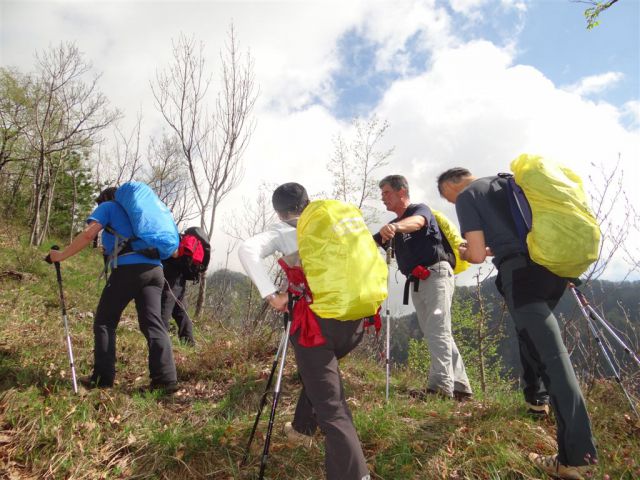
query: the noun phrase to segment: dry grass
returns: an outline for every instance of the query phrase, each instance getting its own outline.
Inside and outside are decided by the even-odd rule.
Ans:
[[[0,434],[0,479],[243,479],[256,477],[269,409],[265,408],[248,466],[239,466],[279,338],[279,332],[241,335],[219,327],[212,320],[196,323],[197,349],[173,345],[182,389],[171,398],[138,391],[147,381],[147,351],[132,310],[127,311],[118,331],[118,379],[114,389],[86,391],[77,396],[72,393],[53,269],[30,250],[15,242],[10,247],[0,244]],[[528,451],[555,452],[553,420],[536,421],[525,416],[519,393],[498,393],[462,405],[441,399],[417,400],[408,396],[409,389],[422,386],[415,372],[399,370],[393,372],[392,401],[384,403],[384,370],[362,352],[346,359],[342,365],[347,396],[374,479],[530,479],[542,477],[525,459]],[[589,406],[602,460],[593,478],[640,479],[640,425],[628,413],[628,406],[615,385],[602,381],[590,393]],[[99,270],[98,260],[87,251],[63,268],[78,374],[90,373],[92,354],[91,314],[98,295],[95,272]],[[267,471],[269,479],[315,479],[323,477],[323,450],[320,434],[318,447],[308,450],[287,448],[280,428],[291,417],[300,385],[293,362],[289,357]],[[10,270],[24,275],[1,275]],[[0,231],[0,242],[8,237]]]

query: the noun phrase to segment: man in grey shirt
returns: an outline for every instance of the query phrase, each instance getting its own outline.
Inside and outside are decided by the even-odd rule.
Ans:
[[[541,378],[549,391],[552,406],[556,415],[558,455],[548,456],[532,453],[528,456],[539,468],[558,478],[581,479],[589,464],[596,462],[597,456],[586,406],[556,319],[552,311],[567,286],[567,280],[557,276],[542,266],[531,261],[521,245],[510,210],[505,179],[496,176],[477,179],[465,168],[455,168],[442,173],[438,179],[438,188],[441,195],[455,205],[462,233],[467,243],[459,247],[461,258],[472,263],[482,263],[487,256],[492,256],[499,273],[496,283],[505,300],[517,331],[523,361],[536,377]]]

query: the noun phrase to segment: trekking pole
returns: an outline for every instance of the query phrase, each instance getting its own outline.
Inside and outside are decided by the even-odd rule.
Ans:
[[[256,417],[250,435],[241,464],[241,465],[245,466],[250,453],[250,449],[263,409],[266,404],[267,398],[278,362],[279,357],[284,345],[287,340],[287,332],[284,330],[277,351],[273,360],[271,369],[264,392],[262,396]]]
[[[284,315],[285,327],[285,331],[282,348],[282,356],[281,356],[279,369],[273,394],[273,400],[263,452],[260,467],[259,480],[263,480],[267,462],[270,443],[277,405],[281,390],[281,384],[286,357],[288,344],[287,339],[289,338],[291,326],[290,316],[291,308],[291,298],[289,301],[289,309]]]
[[[601,325],[617,342],[623,349],[626,354],[629,355],[640,367],[640,359],[625,343],[616,333],[606,321],[599,315],[588,301],[582,292],[575,287],[572,283],[570,287],[574,291],[574,295],[576,295],[580,303],[589,311],[591,318],[597,320]]]
[[[597,314],[584,295],[576,288],[574,284],[570,283],[569,286],[575,298],[592,334],[612,372],[616,381],[624,393],[634,414],[640,419],[640,415],[635,406],[634,401],[629,394],[623,384],[620,375],[613,362],[604,345],[597,329],[592,320],[597,319],[604,325],[607,323]],[[631,353],[634,360],[638,361],[637,357],[612,330],[607,324],[606,329],[623,347],[627,353]]]
[[[78,393],[76,375],[71,340],[69,332],[67,315],[65,302],[63,288],[60,264],[59,262],[52,262],[50,257],[48,254],[45,260],[49,263],[53,263],[55,267],[59,289],[59,294],[61,305],[62,314],[67,346],[68,353],[72,377],[73,389],[76,394]],[[59,250],[59,246],[55,245],[50,248],[53,250]]]
[[[385,356],[386,376],[385,401],[389,402],[390,374],[390,317],[389,296],[389,292],[386,301],[385,317],[386,323],[386,352]],[[389,240],[386,250],[386,261],[388,269],[388,275],[390,275],[389,269],[391,262],[392,252],[393,254],[392,240]]]

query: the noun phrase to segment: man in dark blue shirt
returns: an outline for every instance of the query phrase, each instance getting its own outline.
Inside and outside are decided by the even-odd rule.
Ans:
[[[392,240],[399,269],[407,277],[418,283],[418,291],[412,290],[412,298],[419,323],[430,352],[430,369],[427,385],[427,393],[436,393],[461,400],[471,397],[472,392],[462,358],[453,339],[451,328],[451,305],[454,289],[454,277],[448,254],[444,250],[441,232],[430,208],[423,204],[411,204],[409,196],[409,187],[406,178],[400,175],[389,175],[379,182],[383,202],[388,211],[394,212],[397,216],[394,220],[383,226],[374,238],[379,245],[385,246]],[[413,273],[416,268],[423,268],[429,277],[424,279],[414,278]]]
[[[487,256],[492,256],[499,273],[496,282],[504,298],[518,334],[523,362],[546,384],[556,416],[558,455],[542,455],[530,453],[529,458],[541,469],[557,478],[580,479],[587,470],[587,465],[598,460],[586,406],[556,319],[552,310],[566,288],[567,280],[559,277],[540,265],[534,263],[522,249],[510,210],[506,193],[506,180],[496,177],[476,178],[465,168],[453,168],[441,174],[438,179],[438,188],[441,195],[455,205],[462,233],[468,243],[460,247],[460,257],[472,263],[482,263]]]
[[[177,374],[170,339],[161,317],[161,295],[164,283],[164,277],[160,259],[152,259],[136,252],[128,252],[110,260],[112,270],[101,296],[94,321],[94,369],[90,378],[80,380],[86,387],[93,388],[98,387],[107,388],[113,386],[115,378],[116,346],[116,329],[123,311],[131,300],[135,301],[138,317],[139,326],[147,341],[149,352],[149,365],[151,381],[151,388],[170,393],[177,391]],[[116,189],[112,187],[102,191],[97,200],[98,206],[87,219],[88,226],[63,251],[51,250],[49,254],[52,262],[60,262],[74,255],[89,245],[103,228],[109,226],[119,234],[127,238],[133,236],[133,230],[126,213],[122,207],[114,201]],[[113,252],[116,239],[110,232],[102,231],[102,243],[106,254]]]

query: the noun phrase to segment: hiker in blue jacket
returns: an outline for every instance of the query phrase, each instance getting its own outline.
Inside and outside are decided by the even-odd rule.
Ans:
[[[108,388],[113,386],[115,378],[116,346],[116,329],[123,311],[131,300],[135,300],[139,326],[147,341],[149,353],[149,366],[151,381],[150,387],[169,394],[177,391],[177,374],[170,340],[161,316],[161,297],[164,281],[162,266],[160,259],[153,259],[136,252],[130,252],[109,260],[112,271],[102,292],[94,320],[94,366],[92,375],[79,381],[87,388]],[[49,254],[52,262],[60,262],[76,254],[90,244],[105,227],[109,226],[121,235],[127,237],[133,236],[133,229],[125,211],[115,200],[115,186],[102,191],[97,199],[98,206],[87,219],[87,227],[63,251],[51,250]],[[113,252],[115,236],[106,231],[102,231],[102,243],[106,253]]]

